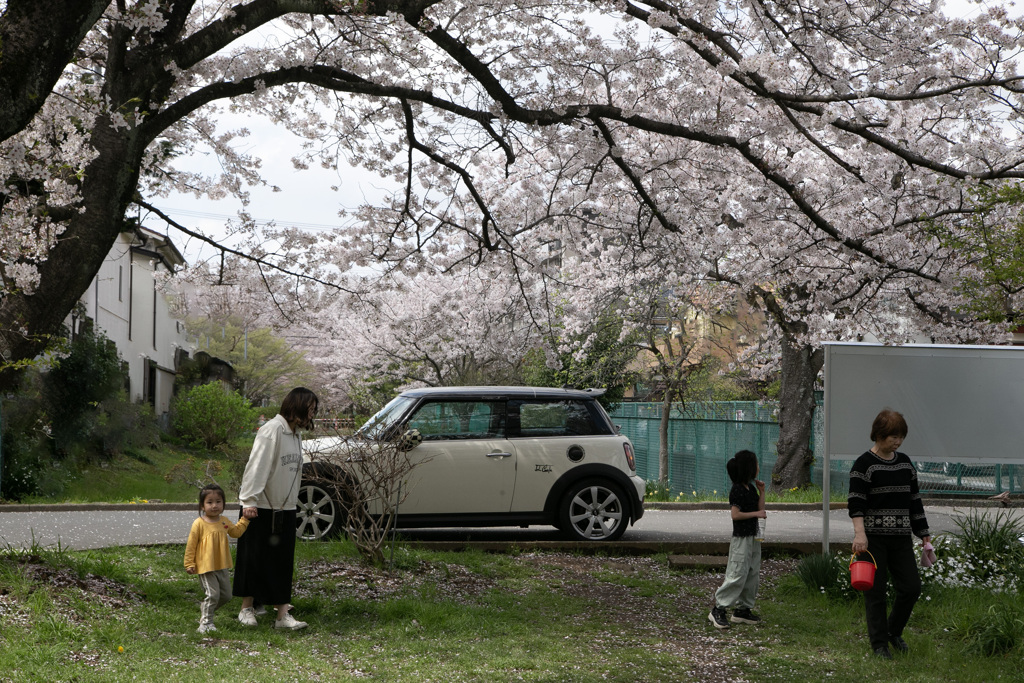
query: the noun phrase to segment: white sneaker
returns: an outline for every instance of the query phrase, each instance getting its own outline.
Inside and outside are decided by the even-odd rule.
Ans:
[[[201,623],[197,630],[200,633],[204,633],[213,632],[217,630],[213,623],[205,622]]]
[[[274,624],[274,628],[293,630],[297,630],[307,627],[307,622],[297,621],[290,613],[286,613],[283,617],[279,617]]]
[[[257,626],[257,621],[256,616],[253,608],[244,608],[239,612],[238,619],[240,623],[246,626]]]

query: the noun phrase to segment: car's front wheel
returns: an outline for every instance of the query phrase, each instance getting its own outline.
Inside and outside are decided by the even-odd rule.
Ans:
[[[344,530],[345,513],[335,486],[331,485],[326,477],[322,476],[306,464],[303,468],[303,479],[299,489],[297,507],[297,537],[302,540],[328,540],[337,536]]]
[[[622,536],[629,522],[626,499],[620,487],[610,481],[598,479],[589,479],[573,484],[566,493],[562,503],[560,518],[560,529],[576,540],[605,541],[613,541]]]

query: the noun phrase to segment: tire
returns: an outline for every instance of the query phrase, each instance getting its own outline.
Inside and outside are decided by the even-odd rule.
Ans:
[[[345,529],[345,513],[336,487],[330,485],[330,479],[333,472],[322,473],[324,469],[308,464],[303,466],[303,477],[298,494],[297,511],[297,525],[296,534],[299,540],[308,541],[326,541],[339,536]]]
[[[629,523],[628,504],[622,489],[616,484],[604,479],[586,479],[571,485],[562,500],[559,522],[560,529],[574,540],[593,541],[614,541],[621,537]]]

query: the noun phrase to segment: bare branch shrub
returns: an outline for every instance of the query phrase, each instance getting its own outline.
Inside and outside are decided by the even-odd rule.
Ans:
[[[338,509],[341,519],[335,520],[353,542],[364,560],[377,566],[385,565],[384,547],[408,494],[408,483],[413,469],[426,461],[413,457],[408,440],[380,440],[368,441],[338,438],[307,443],[306,450],[311,462],[304,466],[303,479],[306,484],[312,483],[326,491]]]

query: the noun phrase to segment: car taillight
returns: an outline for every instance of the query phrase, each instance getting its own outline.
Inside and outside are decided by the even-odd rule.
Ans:
[[[633,449],[631,443],[627,441],[623,443],[624,451],[628,466],[631,471],[636,471],[635,462],[635,457]]]

